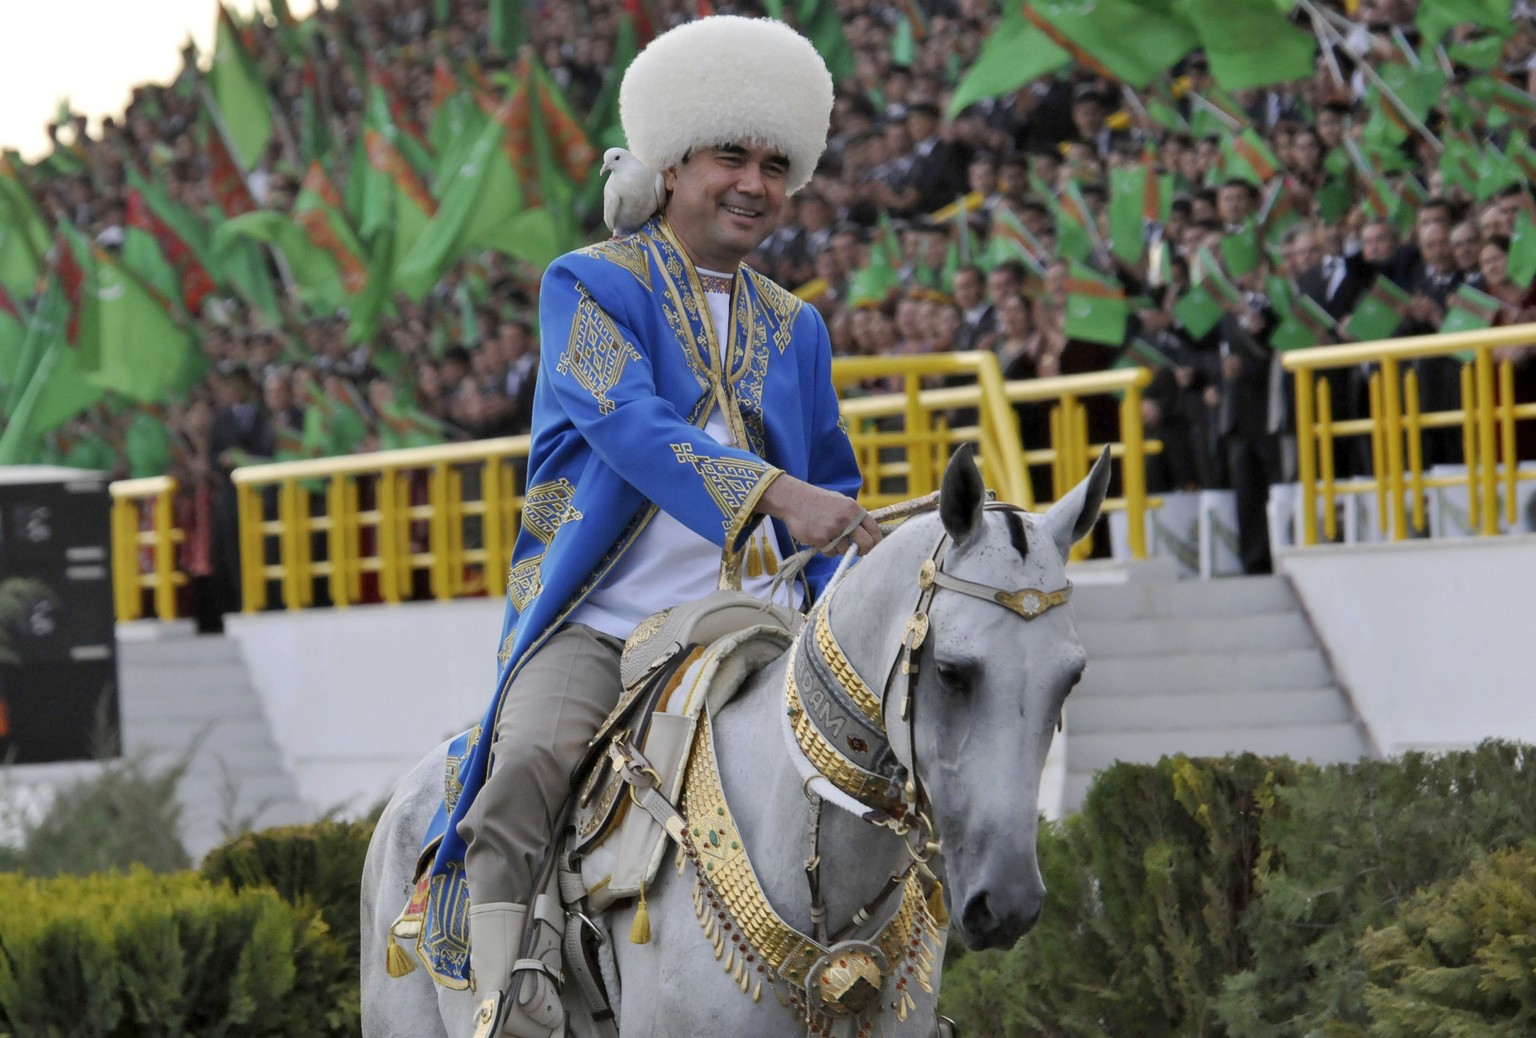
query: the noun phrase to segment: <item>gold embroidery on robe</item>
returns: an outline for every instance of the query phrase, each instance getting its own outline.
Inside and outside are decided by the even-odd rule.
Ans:
[[[691,465],[704,482],[706,491],[723,515],[723,527],[728,533],[737,532],[767,486],[766,477],[779,471],[760,462],[724,457],[701,456],[694,454],[691,443],[675,443],[670,445],[680,463]]]
[[[628,271],[649,290],[652,286],[649,256],[641,236],[632,235],[621,239],[615,239],[593,244],[578,250],[579,254],[607,260],[616,264]]]
[[[570,375],[596,399],[600,413],[607,414],[614,410],[616,404],[606,396],[619,382],[624,368],[629,361],[640,359],[638,351],[624,339],[615,322],[589,294],[584,286],[577,284],[579,299],[569,341],[556,366],[557,373]]]

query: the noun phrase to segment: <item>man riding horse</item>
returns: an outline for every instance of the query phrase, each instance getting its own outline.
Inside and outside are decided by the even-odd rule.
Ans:
[[[766,598],[777,566],[803,543],[830,553],[854,544],[865,553],[881,539],[879,527],[853,500],[861,482],[830,379],[830,342],[820,314],[742,263],[776,227],[786,197],[807,184],[825,145],[833,96],[832,78],[810,42],[780,22],[722,16],[687,23],[658,37],[633,61],[620,88],[621,118],[631,152],[665,177],[663,209],[638,232],[562,256],[545,273],[540,296],[541,350],[522,527],[513,552],[497,686],[476,744],[459,776],[463,785],[433,867],[446,884],[466,883],[474,987],[483,995],[503,994],[501,1034],[530,1038],[562,1034],[560,934],[565,923],[557,892],[540,883],[541,864],[570,791],[572,772],[621,693],[620,652],[638,623],[658,611],[739,581],[747,592]],[[806,567],[798,606],[807,606],[832,574],[833,560],[823,554]]]

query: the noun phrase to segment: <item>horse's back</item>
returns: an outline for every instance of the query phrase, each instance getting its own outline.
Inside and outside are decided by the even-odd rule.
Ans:
[[[438,1006],[436,986],[423,968],[399,978],[389,976],[385,966],[390,927],[411,894],[423,835],[440,801],[449,742],[442,743],[401,780],[377,824],[367,852],[361,886],[361,956],[360,969],[363,1038],[448,1038]]]

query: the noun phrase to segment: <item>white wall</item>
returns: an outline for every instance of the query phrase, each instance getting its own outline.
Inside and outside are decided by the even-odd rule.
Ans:
[[[1375,744],[1383,753],[1466,746],[1493,735],[1536,743],[1536,536],[1322,547],[1281,554],[1280,569],[1290,577],[1329,654],[1339,680],[1352,697]],[[479,721],[493,690],[502,608],[500,599],[271,613],[229,618],[228,631],[237,640],[301,795],[322,810],[364,811],[389,792],[394,782],[439,741]],[[1105,579],[1083,566],[1074,568],[1074,580]]]
[[[1288,575],[1330,656],[1338,680],[1353,699],[1379,751],[1390,756],[1407,750],[1464,747],[1491,736],[1536,743],[1536,536],[1325,547],[1289,551],[1279,558],[1280,571]]]
[[[503,603],[499,598],[260,614],[227,617],[226,630],[238,643],[287,766],[296,779],[300,795],[320,810],[365,811],[392,789],[394,782],[440,741],[478,722],[490,701],[496,676]]]

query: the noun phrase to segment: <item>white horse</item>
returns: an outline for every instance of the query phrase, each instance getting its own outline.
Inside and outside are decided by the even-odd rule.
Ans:
[[[987,505],[982,481],[968,450],[959,452],[945,472],[938,513],[910,518],[824,596],[831,645],[857,676],[847,682],[879,697],[889,755],[909,832],[900,823],[870,824],[875,814],[807,775],[808,754],[798,748],[786,707],[787,674],[811,714],[829,702],[792,658],[809,635],[756,675],[712,720],[722,789],[765,898],[785,924],[799,932],[868,938],[884,918],[899,914],[903,895],[878,896],[913,867],[914,834],[942,845],[942,878],[953,931],[972,949],[1011,947],[1036,922],[1046,893],[1035,856],[1040,775],[1066,698],[1086,665],[1069,607],[1065,564],[1071,545],[1092,530],[1108,481],[1107,452],[1083,481],[1043,516]],[[618,1023],[626,1036],[789,1036],[813,1033],[926,1037],[935,1033],[943,928],[922,948],[914,938],[907,962],[878,962],[877,995],[851,1017],[807,1021],[806,992],[781,979],[757,1000],[744,992],[761,960],[723,972],[719,926],[707,897],[697,901],[693,864],[677,872],[669,856],[648,895],[651,941],[635,945],[626,940],[635,907],[611,913],[606,924],[622,990],[613,993]],[[396,979],[385,974],[385,932],[411,891],[420,838],[443,790],[443,746],[406,776],[380,821],[366,860],[362,897],[362,1021],[364,1038],[470,1038],[479,995],[438,987],[422,969]],[[911,680],[903,673],[915,612],[926,612],[927,626]],[[817,930],[807,878],[815,838],[824,926]],[[591,1035],[574,985],[565,989],[572,1036]],[[926,964],[932,955],[931,983],[923,983],[903,965]],[[859,810],[812,809],[818,790],[833,804]],[[868,908],[864,926],[846,926]]]

